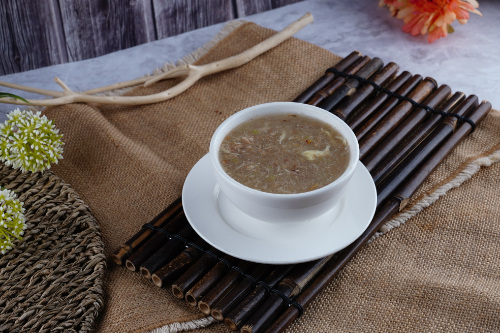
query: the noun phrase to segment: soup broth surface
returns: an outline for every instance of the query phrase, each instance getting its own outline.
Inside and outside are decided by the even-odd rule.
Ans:
[[[307,192],[318,189],[331,183],[341,176],[347,168],[350,157],[350,150],[346,139],[330,125],[324,122],[304,116],[295,114],[280,114],[253,118],[235,127],[222,141],[219,152],[220,161],[225,172],[238,182],[251,188],[265,192],[287,194]]]

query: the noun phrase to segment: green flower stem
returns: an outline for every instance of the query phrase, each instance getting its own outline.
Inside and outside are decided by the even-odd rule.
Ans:
[[[26,103],[28,103],[30,102],[25,99],[19,96],[13,94],[2,92],[0,92],[0,98],[6,97],[10,97],[16,99],[18,99]]]

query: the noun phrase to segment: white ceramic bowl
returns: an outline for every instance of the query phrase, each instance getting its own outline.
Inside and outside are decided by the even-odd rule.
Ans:
[[[289,223],[306,222],[323,214],[335,206],[344,194],[346,187],[354,172],[359,159],[359,147],[355,135],[347,124],[329,112],[314,106],[290,102],[274,102],[251,107],[238,112],[224,121],[215,132],[211,140],[209,154],[217,182],[221,190],[233,204],[245,213],[262,221],[273,223]],[[253,118],[263,116],[269,114],[296,114],[314,118],[328,123],[346,139],[350,148],[350,160],[347,168],[343,175],[333,182],[321,188],[308,192],[293,194],[276,194],[259,191],[243,185],[227,175],[223,169],[219,160],[219,150],[221,142],[228,133],[239,124]]]

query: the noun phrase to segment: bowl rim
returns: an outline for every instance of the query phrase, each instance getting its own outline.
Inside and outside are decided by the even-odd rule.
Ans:
[[[354,172],[359,161],[359,145],[355,135],[351,128],[340,118],[328,111],[318,107],[306,104],[291,102],[271,102],[252,106],[239,111],[233,114],[220,124],[212,136],[210,143],[209,152],[210,159],[215,173],[220,175],[229,183],[240,190],[251,195],[258,195],[264,198],[282,199],[286,198],[293,199],[299,199],[309,197],[313,195],[321,195],[328,192],[332,189],[350,178]],[[318,189],[306,192],[287,194],[266,192],[254,189],[240,183],[228,175],[223,169],[218,157],[220,145],[216,146],[216,141],[222,134],[225,135],[237,126],[248,119],[244,117],[250,112],[265,108],[277,108],[285,107],[300,108],[305,110],[304,116],[314,118],[325,122],[335,128],[337,125],[344,128],[349,134],[350,138],[346,138],[351,149],[349,164],[343,174],[334,181]],[[326,118],[335,119],[335,125],[312,114],[308,114],[309,111],[318,114],[323,114]],[[292,109],[290,113],[295,112]],[[263,113],[257,116],[263,116]],[[232,127],[227,129],[228,125]],[[354,157],[352,151],[355,152]],[[346,135],[342,134],[343,138]]]

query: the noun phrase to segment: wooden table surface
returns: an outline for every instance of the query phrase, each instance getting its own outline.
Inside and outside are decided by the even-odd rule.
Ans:
[[[0,75],[16,73],[47,66],[92,58],[131,47],[226,21],[251,15],[298,2],[303,0],[208,0],[204,1],[186,0],[135,0],[131,1],[109,0],[92,1],[70,0],[1,0],[0,5],[0,48],[2,52],[0,59]]]

